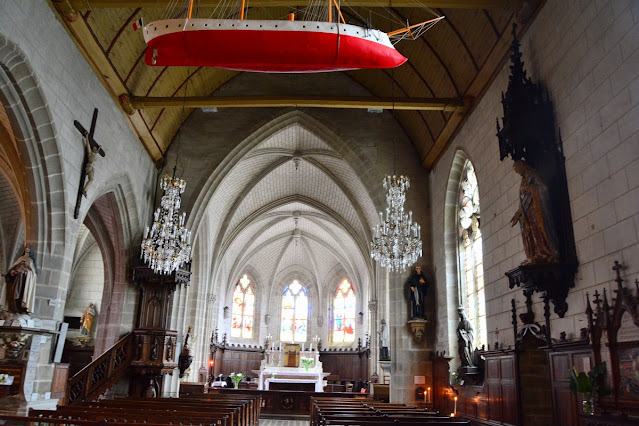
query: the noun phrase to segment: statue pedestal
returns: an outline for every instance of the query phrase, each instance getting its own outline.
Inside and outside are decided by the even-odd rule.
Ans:
[[[570,288],[574,287],[574,278],[577,268],[576,263],[544,263],[542,264],[529,264],[521,265],[505,273],[509,280],[509,288],[519,287],[538,292],[553,302],[554,306],[554,311],[563,319],[568,307],[566,300]]]
[[[422,341],[426,324],[430,321],[423,319],[413,319],[408,321],[409,326],[410,325],[414,340],[418,343]]]

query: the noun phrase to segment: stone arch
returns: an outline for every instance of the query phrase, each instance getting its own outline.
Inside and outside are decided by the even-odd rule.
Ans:
[[[270,299],[269,305],[272,311],[277,313],[276,317],[270,320],[276,324],[275,330],[281,330],[282,293],[285,287],[295,280],[297,280],[306,287],[310,310],[307,320],[307,341],[308,343],[317,328],[313,322],[320,305],[318,284],[312,272],[303,268],[299,265],[295,265],[287,268],[279,272],[274,278],[271,286]],[[280,341],[280,333],[278,332],[276,338]]]
[[[324,284],[324,291],[326,322],[327,339],[326,342],[335,345],[332,339],[334,312],[334,299],[338,287],[345,278],[353,286],[356,302],[356,306],[355,343],[358,336],[364,340],[366,325],[367,324],[364,312],[367,310],[364,286],[359,283],[350,275],[348,271],[338,265],[336,265],[328,276]],[[358,321],[359,312],[363,313],[364,317],[361,325]],[[351,346],[351,343],[341,343],[337,346]]]
[[[63,264],[69,261],[67,257],[54,252],[65,246],[69,218],[65,206],[67,205],[64,178],[64,169],[56,136],[57,134],[46,100],[40,89],[36,76],[25,55],[17,45],[0,33],[0,103],[3,107],[16,144],[7,149],[18,192],[22,202],[24,233],[24,241],[35,246],[37,261],[41,269],[41,276],[47,276],[47,282],[68,283],[68,268]],[[40,302],[36,288],[36,313],[48,312],[46,316],[51,316],[55,312]]]
[[[17,172],[17,178],[24,201],[25,211],[25,240],[34,243],[39,257],[40,264],[53,270],[62,270],[62,265],[43,264],[41,257],[50,252],[53,244],[64,244],[67,230],[68,214],[65,209],[66,201],[66,194],[64,190],[63,167],[56,138],[56,132],[47,103],[40,89],[34,73],[24,54],[20,48],[0,33],[0,102],[4,105],[7,116],[15,137],[18,154],[22,163]]]
[[[262,310],[264,295],[268,293],[268,289],[261,275],[256,269],[250,266],[245,266],[241,272],[231,277],[223,291],[225,295],[225,306],[229,306],[229,313],[232,319],[233,311],[233,294],[237,283],[241,277],[245,274],[254,285],[255,303],[253,317],[253,336],[249,339],[241,339],[241,342],[249,342],[259,345],[260,328],[262,323],[261,319],[264,313]],[[230,326],[228,332],[229,341],[236,338],[231,338],[230,333]]]
[[[100,330],[96,330],[94,356],[102,353],[117,341],[120,335],[120,328],[125,302],[125,297],[128,285],[126,269],[127,262],[126,245],[123,236],[123,224],[116,196],[113,192],[108,192],[99,197],[90,207],[84,219],[84,223],[95,238],[103,258],[104,266],[104,282],[102,303],[98,310],[100,317]]]
[[[459,192],[464,168],[469,159],[465,152],[457,149],[452,162],[447,182],[444,209],[444,243],[446,288],[444,293],[446,301],[439,300],[439,306],[446,306],[446,310],[448,341],[448,352],[452,354],[457,353],[457,343],[455,338],[458,319],[457,308],[460,303],[460,282],[461,278],[459,274],[460,269],[458,251],[457,221]]]

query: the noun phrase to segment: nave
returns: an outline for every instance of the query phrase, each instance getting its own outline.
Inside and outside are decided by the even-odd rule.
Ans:
[[[24,415],[28,410],[93,402],[101,398],[177,398],[189,388],[238,383],[241,393],[265,395],[271,415],[300,408],[274,396],[287,392],[387,396],[390,403],[413,405],[482,425],[632,423],[639,414],[639,317],[637,281],[639,277],[639,2],[635,0],[341,0],[342,15],[357,32],[372,27],[384,33],[434,15],[445,17],[418,38],[407,37],[392,46],[409,61],[396,68],[294,74],[256,73],[202,66],[154,66],[143,28],[165,18],[187,20],[189,0],[0,0],[0,408]],[[253,0],[245,10],[239,0],[195,0],[193,24],[220,18],[240,21],[240,11],[248,12],[246,25],[271,20],[301,24],[311,14],[298,3],[308,3],[334,24],[342,20],[331,1]],[[163,239],[156,231],[173,214],[172,243],[185,248],[176,259],[159,263],[162,270],[188,259],[177,272],[156,274],[153,248]],[[400,229],[407,235],[404,263],[382,253],[396,241],[389,230]]]

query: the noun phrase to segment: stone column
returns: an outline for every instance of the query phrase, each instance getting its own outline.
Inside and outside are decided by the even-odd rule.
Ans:
[[[378,300],[371,300],[368,302],[370,330],[372,343],[371,346],[371,357],[372,361],[369,365],[369,378],[373,373],[377,373],[379,377],[379,369],[378,365],[380,349],[379,349],[378,326],[377,312],[378,310]]]

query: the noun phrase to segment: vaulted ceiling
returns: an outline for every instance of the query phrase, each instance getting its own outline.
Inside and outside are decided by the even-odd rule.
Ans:
[[[320,295],[326,285],[336,285],[335,276],[348,277],[358,289],[367,288],[370,282],[370,257],[368,252],[367,229],[377,220],[377,213],[367,190],[350,164],[325,141],[298,123],[294,123],[270,135],[247,152],[224,177],[207,205],[206,215],[208,235],[202,236],[203,243],[212,246],[212,263],[215,267],[211,281],[217,283],[234,283],[246,270],[256,271],[259,284],[272,283],[276,286],[282,284],[284,276],[290,273],[302,274],[307,285],[313,283]]]
[[[414,145],[424,167],[431,169],[462,123],[467,112],[475,105],[506,56],[511,39],[510,30],[514,21],[524,23],[518,30],[523,30],[542,0],[403,0],[387,1],[341,0],[342,10],[347,20],[371,16],[373,26],[383,31],[395,30],[398,21],[414,23],[432,17],[424,5],[446,18],[416,40],[403,40],[396,45],[397,50],[408,58],[408,62],[393,70],[361,70],[344,72],[352,81],[368,90],[372,96],[365,98],[296,96],[294,88],[282,88],[280,93],[265,97],[262,88],[255,86],[253,95],[234,97],[214,96],[224,85],[237,76],[239,72],[203,67],[155,67],[146,65],[144,59],[145,45],[141,31],[134,31],[131,24],[141,18],[147,23],[160,18],[170,0],[48,0],[53,9],[62,19],[70,35],[113,97],[117,100],[152,159],[160,163],[184,120],[195,108],[203,106],[231,107],[308,106],[330,108],[360,107],[395,108],[396,118]],[[285,16],[299,1],[279,1],[254,0],[249,3],[249,18],[254,19],[268,19]],[[209,17],[220,0],[196,0],[198,16]],[[187,106],[183,116],[181,108],[186,98]]]

